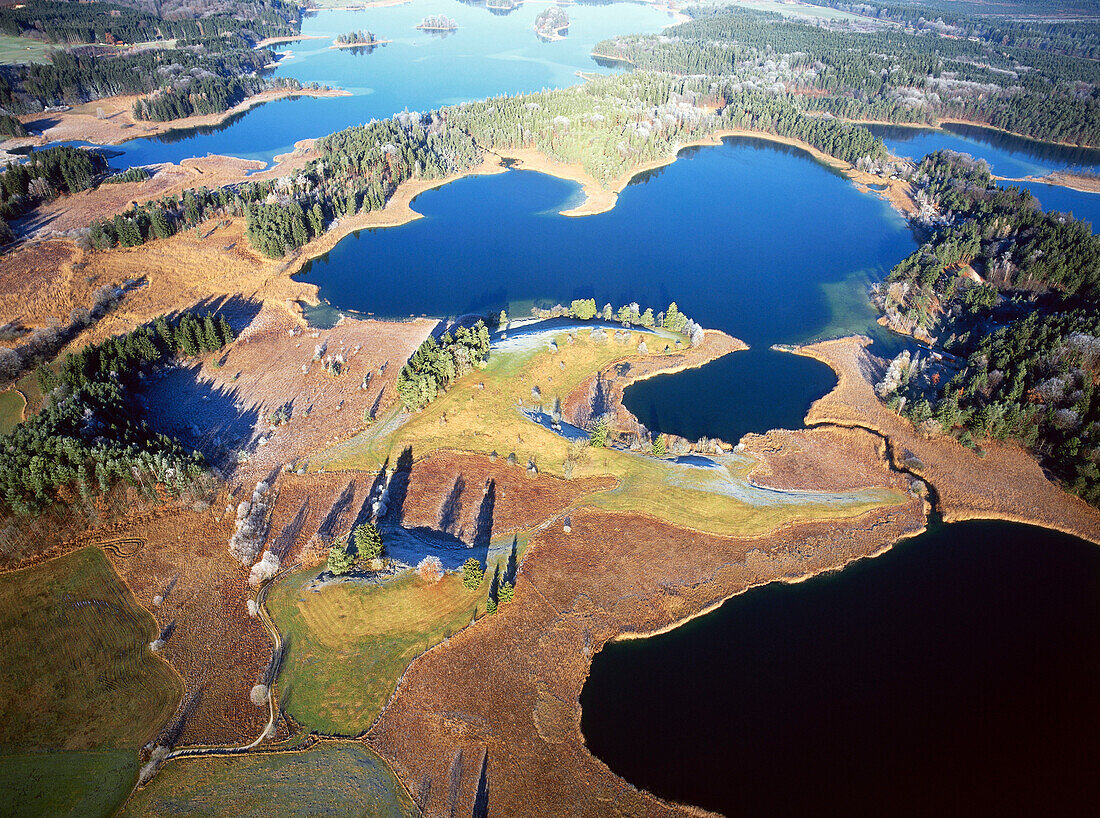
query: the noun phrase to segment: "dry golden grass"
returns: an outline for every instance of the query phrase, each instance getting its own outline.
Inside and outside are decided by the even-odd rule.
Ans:
[[[369,738],[414,795],[425,814],[466,814],[474,803],[483,757],[487,753],[490,813],[500,815],[642,815],[699,814],[699,810],[665,803],[623,781],[587,751],[581,734],[579,697],[592,657],[608,639],[663,629],[707,610],[733,594],[772,580],[793,581],[874,554],[924,524],[920,503],[912,498],[905,506],[871,512],[846,524],[805,522],[759,538],[728,538],[705,535],[632,515],[583,510],[574,515],[571,535],[554,525],[536,538],[524,561],[513,602],[414,661]]]
[[[873,381],[884,362],[875,361],[867,348],[870,342],[864,338],[847,338],[805,346],[798,352],[824,362],[836,371],[839,385],[832,392],[813,404],[807,416],[807,423],[866,427],[888,437],[895,462],[905,465],[935,487],[946,522],[975,518],[1002,519],[1044,526],[1100,543],[1100,513],[1050,480],[1034,457],[1020,446],[982,440],[983,455],[966,448],[953,439],[942,435],[924,436],[908,421],[881,404],[873,390]]]

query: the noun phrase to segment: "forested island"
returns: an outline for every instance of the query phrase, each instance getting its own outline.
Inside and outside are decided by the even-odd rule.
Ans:
[[[372,31],[358,30],[336,36],[333,47],[340,48],[371,48],[386,41],[380,40]]]
[[[457,21],[444,15],[431,15],[425,17],[416,27],[421,30],[428,31],[452,31],[458,28]]]
[[[534,30],[539,37],[549,40],[561,39],[569,25],[569,18],[565,11],[555,5],[538,14],[534,23]]]

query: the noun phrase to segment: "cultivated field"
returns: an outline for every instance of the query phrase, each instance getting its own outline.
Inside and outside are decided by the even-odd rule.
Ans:
[[[136,793],[119,814],[125,818],[190,815],[211,818],[241,818],[245,816],[284,818],[312,816],[419,816],[419,811],[386,765],[362,743],[343,741],[325,741],[307,751],[189,759],[170,762],[149,785]]]
[[[485,594],[465,589],[459,574],[449,574],[433,585],[410,572],[384,585],[362,582],[334,584],[315,590],[305,587],[319,574],[316,570],[300,572],[279,582],[267,597],[268,608],[289,646],[280,685],[282,703],[304,728],[330,734],[355,735],[364,732],[382,710],[402,672],[415,657],[469,623],[477,610],[484,614]]]
[[[167,664],[150,653],[148,646],[159,630],[151,617],[137,606],[100,549],[86,548],[42,565],[0,576],[0,746],[75,750],[108,747],[136,749],[149,740],[174,711],[182,693],[180,680]]]

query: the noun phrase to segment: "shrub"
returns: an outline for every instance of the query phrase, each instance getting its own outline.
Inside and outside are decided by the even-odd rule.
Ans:
[[[441,561],[438,557],[430,555],[424,557],[418,564],[416,568],[418,575],[424,580],[433,584],[439,581],[442,577],[444,572]]]

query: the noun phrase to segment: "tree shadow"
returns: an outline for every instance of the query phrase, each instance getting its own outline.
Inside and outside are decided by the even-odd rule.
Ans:
[[[489,810],[489,788],[487,772],[488,762],[488,752],[487,748],[483,753],[481,765],[481,770],[475,795],[472,813],[472,818],[488,818]]]
[[[355,531],[359,526],[371,521],[374,516],[373,503],[381,500],[382,494],[386,486],[386,478],[389,462],[388,457],[382,466],[364,497],[363,502],[352,523],[351,530]]]
[[[299,535],[309,512],[310,504],[310,498],[307,496],[296,515],[280,532],[272,541],[267,550],[269,551],[281,561],[287,554]]]
[[[439,530],[446,533],[456,534],[455,527],[462,510],[462,501],[461,496],[466,486],[464,478],[461,474],[456,477],[453,485],[441,507],[439,519]]]
[[[352,480],[337,497],[333,504],[320,525],[317,532],[317,537],[327,543],[334,542],[341,523],[351,505],[355,490],[355,484]]]
[[[220,297],[203,299],[183,311],[172,313],[168,318],[177,319],[182,312],[203,313],[210,312],[216,319],[223,317],[227,320],[236,335],[251,324],[262,308],[262,301],[238,295]]]
[[[487,549],[491,539],[496,496],[494,479],[490,478],[486,482],[483,496],[476,520],[474,536],[471,545],[479,550],[483,548]]]
[[[399,525],[403,519],[404,504],[407,497],[413,462],[413,451],[411,446],[406,446],[395,463],[395,469],[389,483],[387,511],[387,520]]]
[[[238,452],[251,453],[257,446],[256,426],[259,420],[259,405],[244,406],[239,389],[219,387],[200,377],[201,363],[165,367],[143,380],[134,395],[142,406],[143,412],[153,430],[175,437],[187,448],[200,451],[211,466],[227,473],[235,469],[239,461]]]
[[[514,535],[512,541],[506,566],[503,580],[515,586],[518,569],[518,535]]]

